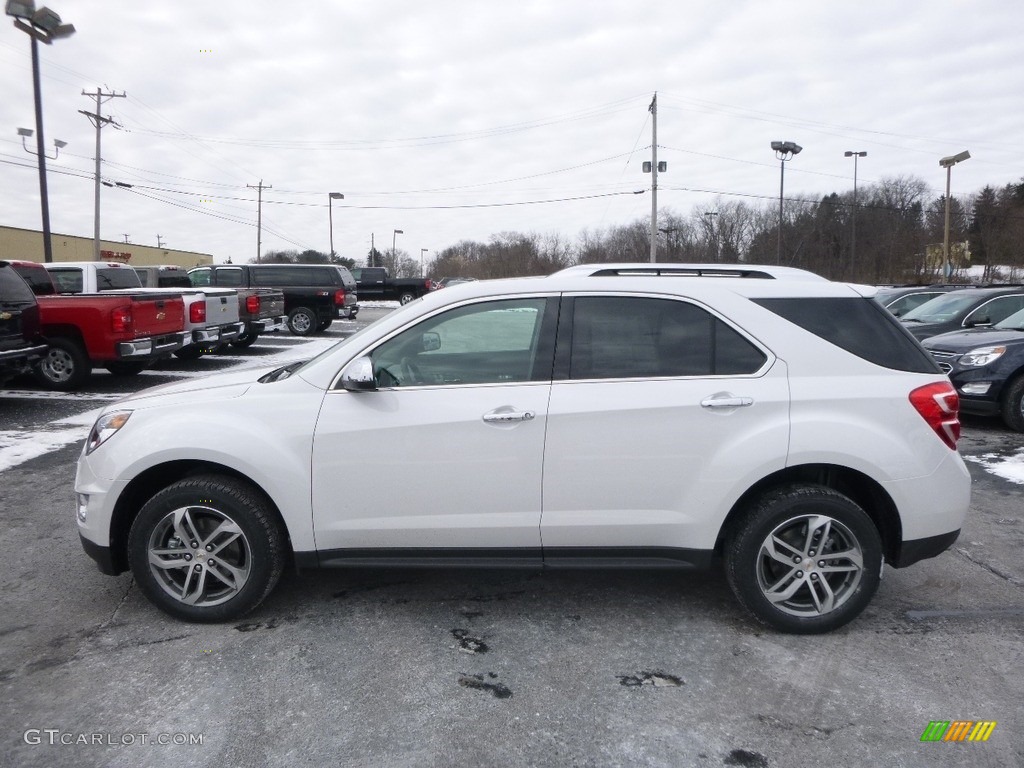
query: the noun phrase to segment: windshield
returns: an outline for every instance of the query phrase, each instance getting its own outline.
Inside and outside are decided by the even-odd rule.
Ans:
[[[1005,330],[1009,330],[1024,331],[1024,309],[1022,309],[993,326],[995,328]]]
[[[902,320],[926,323],[935,323],[946,322],[958,319],[973,307],[978,302],[978,296],[974,294],[965,295],[958,292],[953,292],[934,298],[909,312],[903,316]]]

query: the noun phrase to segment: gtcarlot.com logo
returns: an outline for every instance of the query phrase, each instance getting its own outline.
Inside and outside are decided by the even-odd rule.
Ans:
[[[940,741],[955,742],[961,742],[965,741],[978,742],[987,741],[997,725],[996,721],[931,721],[921,735],[920,742],[936,742]]]

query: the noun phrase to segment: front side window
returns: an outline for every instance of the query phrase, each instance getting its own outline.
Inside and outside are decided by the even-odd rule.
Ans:
[[[212,275],[212,270],[208,268],[189,270],[188,276],[192,286],[198,287],[202,287],[211,285]]]
[[[984,304],[969,315],[964,321],[964,325],[979,324],[991,324],[998,323],[1024,307],[1024,295],[1012,295],[995,298]]]
[[[579,297],[574,300],[569,378],[574,379],[640,378],[754,374],[765,364],[766,355],[738,332],[704,309],[683,301],[636,297]]]
[[[549,380],[551,368],[551,345],[542,343],[543,339],[553,337],[553,329],[542,334],[548,299],[529,298],[485,302],[459,307],[432,317],[401,333],[377,347],[371,354],[377,385],[381,388],[434,385],[489,384]]]

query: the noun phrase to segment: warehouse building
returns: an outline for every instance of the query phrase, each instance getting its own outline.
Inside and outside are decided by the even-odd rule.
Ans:
[[[134,266],[173,265],[186,268],[213,263],[213,257],[209,254],[176,250],[168,248],[100,240],[100,259],[106,261],[120,261]],[[17,259],[40,262],[45,261],[42,231],[0,226],[0,259]],[[81,237],[51,232],[52,257],[54,262],[92,261],[94,257],[94,240],[90,237]]]

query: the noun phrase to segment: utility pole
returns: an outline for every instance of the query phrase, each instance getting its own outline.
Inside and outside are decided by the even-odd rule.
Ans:
[[[159,234],[157,234],[158,248],[163,248],[165,244],[164,244],[162,240],[162,236]]]
[[[652,113],[652,159],[651,163],[652,183],[652,207],[650,233],[650,262],[654,264],[657,260],[657,243],[658,239],[657,210],[658,165],[657,156],[657,96],[656,91],[648,110]]]
[[[129,239],[130,235],[126,233],[123,233],[124,241],[125,239],[125,244],[129,244]]]
[[[262,191],[265,189],[272,189],[272,185],[264,186],[262,178],[257,186],[247,185],[247,188],[258,189],[258,211],[257,234],[257,263],[260,263],[261,253],[261,221],[262,199]]]
[[[87,117],[94,126],[96,130],[94,197],[94,261],[100,261],[100,214],[101,162],[101,129],[106,125],[112,125],[116,128],[122,127],[110,117],[101,117],[100,112],[101,104],[113,98],[122,98],[127,96],[125,92],[118,93],[114,92],[105,93],[98,86],[94,94],[83,90],[82,95],[95,99],[95,113],[79,110],[79,112]]]

